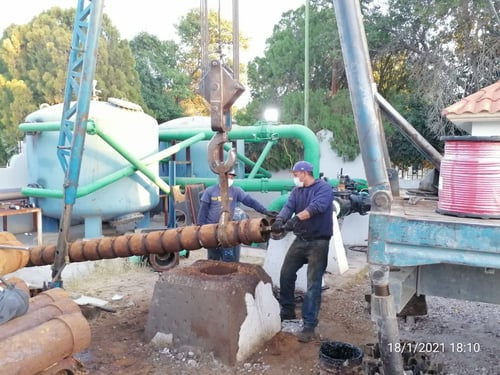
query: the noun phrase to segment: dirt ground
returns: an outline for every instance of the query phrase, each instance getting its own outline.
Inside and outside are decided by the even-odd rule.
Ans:
[[[362,348],[376,344],[376,328],[370,317],[368,304],[364,296],[370,291],[367,267],[358,267],[341,276],[329,274],[325,275],[325,288],[323,292],[319,328],[320,337],[315,341],[306,344],[298,342],[293,332],[300,329],[298,320],[283,324],[282,331],[249,358],[233,367],[226,366],[200,348],[157,346],[144,341],[144,330],[155,283],[160,275],[148,267],[133,264],[123,259],[115,259],[97,264],[95,270],[88,276],[67,283],[65,288],[76,295],[82,294],[107,300],[107,311],[91,306],[81,307],[91,324],[92,338],[90,347],[75,356],[84,366],[82,374],[102,375],[115,374],[131,375],[142,374],[208,374],[265,374],[270,375],[293,374],[321,374],[319,357],[321,341],[338,341],[353,344]],[[432,354],[426,353],[422,358],[433,365],[424,373],[433,374],[464,375],[469,374],[500,375],[498,364],[500,336],[500,306],[483,304],[432,297],[428,315],[410,320],[399,318],[401,339],[419,342],[446,342],[446,351]],[[473,342],[481,344],[477,352],[450,352],[450,343]],[[178,267],[184,267],[199,259],[205,259],[206,251],[192,251],[188,259],[182,257]],[[260,264],[264,262],[261,257],[242,256],[241,262]],[[366,256],[358,251],[347,250],[348,260]]]
[[[82,310],[90,322],[92,334],[91,347],[75,356],[84,365],[86,373],[95,375],[122,374],[126,375],[147,374],[233,374],[248,373],[273,375],[284,374],[317,374],[319,370],[318,364],[320,341],[325,340],[340,341],[358,345],[368,342],[375,342],[375,333],[364,298],[369,286],[365,269],[355,270],[347,277],[333,283],[334,275],[326,274],[321,310],[318,340],[307,344],[299,343],[293,333],[299,329],[299,321],[286,322],[284,329],[252,356],[236,366],[230,367],[221,363],[210,353],[205,353],[198,348],[187,347],[179,348],[159,347],[144,341],[144,329],[155,283],[160,275],[147,267],[134,265],[124,260],[101,261],[94,271],[82,280],[73,280],[66,283],[65,288],[76,296],[80,294],[100,298],[110,302],[104,306],[113,312],[103,310],[93,306],[83,306]],[[207,256],[204,250],[192,252],[188,258],[182,258],[178,267],[184,267],[199,259],[203,259]],[[259,264],[263,262],[263,258],[243,256],[240,261]]]

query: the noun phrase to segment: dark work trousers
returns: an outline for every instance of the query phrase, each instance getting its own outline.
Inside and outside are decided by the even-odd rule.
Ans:
[[[295,284],[297,277],[297,272],[304,264],[308,264],[307,275],[307,290],[304,297],[302,308],[302,314],[304,327],[309,328],[315,328],[318,323],[318,317],[320,309],[321,299],[322,279],[328,263],[329,239],[305,240],[298,236],[291,245],[286,255],[281,269],[280,278],[280,297],[281,315],[291,315],[295,313]]]
[[[240,258],[241,246],[237,244],[237,246],[229,248],[211,248],[207,249],[208,257],[209,260],[215,260],[229,262],[239,262]]]

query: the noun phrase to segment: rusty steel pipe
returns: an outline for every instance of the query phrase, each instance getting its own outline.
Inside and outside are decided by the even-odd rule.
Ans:
[[[155,232],[130,234],[116,237],[110,237],[88,240],[80,240],[69,244],[68,255],[71,262],[80,262],[93,260],[106,259],[139,255],[157,254],[162,255],[183,250],[194,250],[202,248],[225,247],[231,247],[241,244],[247,244],[264,242],[268,240],[270,235],[270,229],[268,221],[264,218],[228,222],[225,229],[225,235],[223,239],[219,238],[218,231],[219,224],[210,224],[199,226],[189,226]],[[30,248],[30,259],[26,267],[52,264],[55,258],[56,246],[52,245]]]
[[[30,375],[38,373],[67,357],[72,355],[88,347],[90,343],[91,336],[89,323],[81,313],[73,313],[60,316],[50,320],[34,328],[25,331],[1,341],[0,361],[2,373],[16,375]]]
[[[78,360],[73,357],[67,357],[54,364],[40,373],[35,375],[68,375],[83,374],[87,374],[88,372],[83,364]]]
[[[58,316],[74,313],[81,312],[80,308],[70,297],[65,299],[61,299],[39,309],[30,312],[2,324],[0,332],[0,341],[17,334],[35,327]]]
[[[53,288],[44,291],[33,297],[29,301],[29,305],[27,313],[28,314],[34,311],[42,308],[48,305],[61,299],[69,299],[70,297],[68,292],[61,288]]]

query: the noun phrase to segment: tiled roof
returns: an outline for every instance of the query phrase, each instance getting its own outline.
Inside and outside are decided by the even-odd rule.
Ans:
[[[473,94],[468,96],[456,103],[446,108],[442,112],[443,116],[456,115],[454,116],[467,115],[500,115],[500,80],[495,83],[484,88]]]

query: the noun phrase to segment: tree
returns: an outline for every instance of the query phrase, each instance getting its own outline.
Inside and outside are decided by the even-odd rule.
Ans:
[[[23,137],[17,126],[7,126],[10,124],[18,124],[20,120],[24,117],[26,110],[33,111],[37,109],[35,105],[27,106],[32,96],[31,92],[24,82],[16,79],[8,80],[0,74],[0,161],[0,165],[5,165],[11,156],[18,152],[17,142]]]
[[[200,13],[199,9],[191,9],[180,21],[176,28],[178,34],[180,39],[180,49],[182,57],[180,61],[179,68],[191,77],[193,90],[197,92],[202,76],[201,30]],[[216,11],[208,11],[208,48],[209,60],[220,60],[229,67],[233,67],[232,60],[233,36],[232,23],[220,17]],[[189,100],[183,101],[183,106],[188,114],[209,115],[208,105],[198,93]],[[239,38],[240,50],[244,50],[248,49],[248,39],[240,33]],[[244,82],[245,71],[244,66],[240,64],[240,81]]]
[[[373,26],[387,35],[386,42],[382,43],[379,56],[397,56],[398,65],[392,65],[404,72],[405,89],[412,92],[415,96],[421,96],[428,107],[425,124],[432,129],[433,133],[440,135],[450,134],[453,130],[440,115],[442,109],[463,97],[469,95],[499,79],[500,54],[500,35],[498,31],[498,9],[491,10],[494,3],[489,0],[449,0],[445,1],[431,0],[420,1],[398,0],[388,0],[387,11],[376,10],[367,18],[373,22]],[[398,91],[404,88],[392,86],[393,91]]]
[[[388,0],[384,9],[379,1],[367,0],[361,3],[373,74],[379,92],[390,102],[394,102],[401,111],[415,122],[414,126],[433,144],[440,148],[439,135],[456,134],[456,130],[440,116],[441,110],[462,97],[496,81],[500,75],[499,65],[500,36],[498,32],[498,10],[492,11],[493,3],[488,0],[450,0],[446,1],[428,0],[418,2],[407,0]],[[339,155],[351,159],[359,150],[354,129],[354,121],[346,90],[347,84],[340,52],[340,45],[330,2],[311,0],[310,14],[311,38],[309,42],[311,67],[309,101],[309,127],[314,130],[329,129],[335,134],[332,146]],[[304,75],[304,7],[284,13],[268,41],[264,56],[254,59],[249,65],[249,79],[256,107],[271,104],[280,108],[285,122],[301,122],[303,117]],[[399,165],[404,166],[421,159],[418,151],[391,129],[387,128],[389,151]],[[263,109],[252,107],[253,113],[258,113]]]
[[[249,81],[252,88],[252,97],[265,97],[271,100],[277,100],[291,92],[304,91],[304,86],[305,8],[305,6],[283,13],[282,17],[278,24],[274,27],[272,36],[266,42],[264,57],[258,57],[249,63],[248,69]],[[334,78],[336,86],[340,81],[340,87],[345,87],[346,81],[342,70],[337,70],[342,60],[340,45],[336,31],[336,24],[331,2],[322,0],[312,0],[310,8],[309,54],[311,68],[310,73],[310,89],[314,91],[320,89],[331,89]]]
[[[320,0],[311,0],[309,16],[310,34],[309,47],[310,70],[309,79],[309,127],[314,131],[329,129],[333,134],[332,147],[338,154],[352,161],[359,153],[359,146],[356,134],[345,73],[343,68],[340,43],[336,29],[336,23],[331,2]],[[249,82],[252,89],[251,94],[258,107],[253,109],[254,113],[261,112],[265,106],[276,106],[280,108],[282,123],[303,124],[304,116],[305,62],[304,58],[305,36],[305,6],[284,13],[278,24],[274,27],[272,36],[266,41],[266,49],[263,57],[258,57],[249,63]],[[276,159],[273,165],[266,161],[266,168],[282,168],[288,165],[288,154],[293,153],[293,159],[301,158],[299,145],[286,145],[282,141],[272,152],[270,159]]]
[[[140,33],[129,43],[136,61],[136,67],[141,83],[141,90],[142,96],[148,107],[152,112],[159,123],[180,117],[185,113],[181,105],[184,100],[192,99],[193,94],[190,86],[191,82],[190,76],[182,72],[178,66],[181,59],[179,48],[173,41],[161,41],[155,36],[145,33]]]
[[[26,25],[12,25],[6,29],[0,42],[0,74],[4,77],[0,85],[2,105],[0,109],[2,131],[0,135],[3,151],[14,149],[20,137],[17,127],[27,115],[43,103],[55,104],[63,101],[75,13],[75,9],[63,9],[56,7],[42,13]],[[101,39],[99,43],[96,77],[101,96],[105,100],[109,97],[123,98],[144,106],[140,93],[140,83],[128,42],[121,40],[118,32],[106,15],[104,15]],[[6,163],[4,158],[1,162]]]

